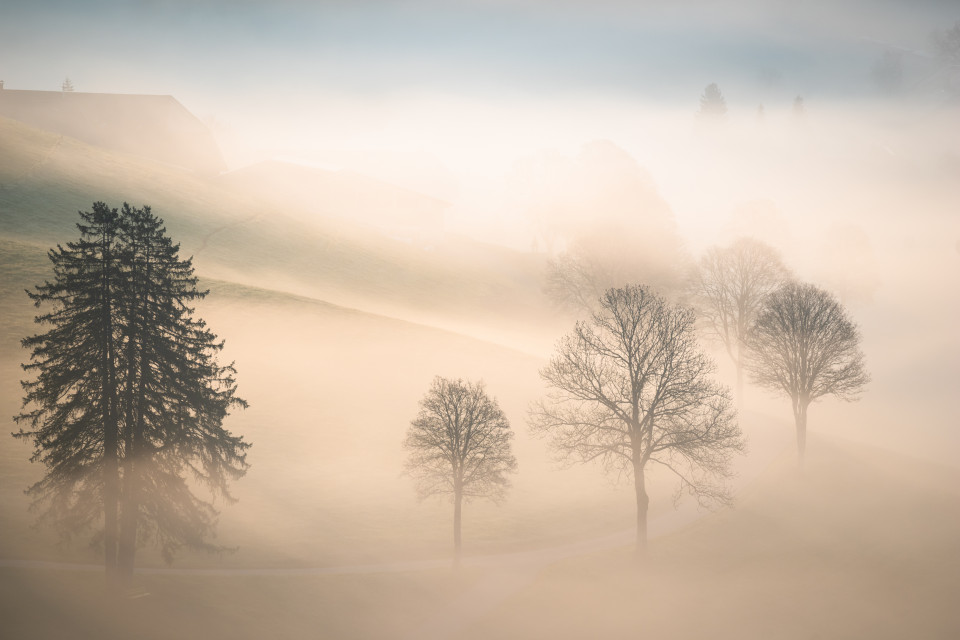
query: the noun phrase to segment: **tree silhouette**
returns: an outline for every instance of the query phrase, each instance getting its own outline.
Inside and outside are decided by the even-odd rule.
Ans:
[[[454,504],[454,535],[455,563],[459,564],[461,552],[461,518],[462,504],[465,499],[484,497],[497,501],[502,498],[509,487],[508,473],[516,471],[516,463],[510,445],[513,433],[505,416],[495,400],[487,396],[482,382],[473,383],[459,379],[451,380],[437,376],[420,403],[420,411],[408,430],[405,446],[409,453],[407,470],[416,480],[420,498],[438,494],[451,494]]]
[[[789,282],[767,297],[754,325],[748,334],[746,344],[749,355],[744,366],[756,384],[789,395],[795,419],[799,461],[803,465],[806,443],[807,411],[810,403],[828,394],[847,401],[855,400],[869,381],[860,347],[860,332],[831,294],[813,285]]]
[[[803,97],[801,95],[797,95],[794,100],[792,109],[794,117],[799,120],[801,120],[805,117],[806,113],[806,109]]]
[[[741,237],[725,248],[711,247],[701,259],[694,276],[692,291],[699,312],[709,332],[721,342],[736,368],[738,402],[743,399],[743,361],[744,341],[765,297],[790,278],[789,272],[782,263],[778,252],[768,245],[751,238]]]
[[[729,494],[722,481],[728,474],[730,459],[745,447],[727,391],[709,379],[715,367],[695,343],[693,310],[671,305],[642,285],[607,290],[591,320],[578,322],[573,332],[560,340],[558,352],[540,374],[551,389],[546,398],[534,404],[529,414],[534,433],[549,436],[561,456],[572,461],[600,460],[608,471],[633,473],[637,510],[636,555],[643,558],[646,549],[648,496],[645,475],[648,462],[670,469],[680,480],[678,495],[689,491],[703,504],[729,502]]]
[[[716,121],[724,119],[727,113],[727,109],[725,100],[717,84],[712,82],[705,89],[703,94],[700,99],[700,106],[698,115],[702,118]]]
[[[204,539],[211,531],[215,514],[211,505],[192,494],[187,475],[226,495],[226,481],[244,474],[246,443],[221,427],[229,408],[246,404],[235,396],[234,369],[217,365],[215,356],[222,346],[187,304],[206,295],[197,289],[191,263],[180,259],[161,222],[146,207],[137,210],[124,203],[121,213],[98,201],[91,212],[81,212],[80,240],[49,251],[55,279],[27,292],[36,305],[53,304],[53,310],[36,318],[38,323],[51,326],[47,332],[24,339],[22,345],[33,350],[24,370],[36,373],[36,379],[24,382],[24,409],[14,420],[24,425],[14,436],[34,440],[34,459],[48,467],[44,478],[29,488],[37,506],[44,505],[41,517],[68,538],[93,526],[102,513],[104,553],[106,572],[112,586],[121,577],[130,581],[138,540],[154,539],[168,560],[179,546],[212,548]]]

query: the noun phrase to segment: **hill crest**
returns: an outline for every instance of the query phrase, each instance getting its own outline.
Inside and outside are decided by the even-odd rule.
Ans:
[[[209,129],[171,95],[114,94],[0,89],[0,115],[19,121],[37,128],[71,137],[93,145],[145,157],[206,174],[215,174],[227,169],[221,153]]]

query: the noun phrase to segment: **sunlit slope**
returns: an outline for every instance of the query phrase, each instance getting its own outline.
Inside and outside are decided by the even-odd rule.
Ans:
[[[221,175],[217,181],[229,190],[283,206],[285,210],[302,213],[308,218],[325,217],[338,217],[355,222],[375,226],[396,237],[423,245],[431,245],[443,231],[443,213],[450,206],[447,202],[349,171],[325,169],[279,161],[265,161]]]
[[[500,317],[500,327],[544,320],[546,316],[541,288],[542,258],[440,235],[429,246],[389,237],[390,229],[377,230],[345,220],[351,193],[370,206],[370,185],[376,182],[352,176],[327,187],[318,183],[313,201],[303,208],[292,207],[280,189],[275,200],[262,189],[256,198],[227,179],[202,177],[176,168],[91,146],[73,139],[35,129],[12,120],[0,118],[0,235],[46,247],[75,238],[76,210],[89,208],[92,202],[147,204],[166,221],[171,236],[181,244],[184,255],[195,255],[195,264],[202,275],[278,289],[396,315],[424,314],[474,321],[480,316]],[[409,222],[414,202],[435,208],[437,201],[407,192],[399,208]],[[329,201],[340,218],[321,216],[324,201]],[[395,193],[382,185],[387,202]]]
[[[811,439],[806,470],[799,473],[793,455],[786,455],[742,494],[735,509],[709,516],[688,529],[652,543],[650,566],[638,576],[631,568],[631,549],[564,562],[543,573],[534,585],[510,598],[462,637],[489,638],[673,637],[678,638],[948,638],[960,635],[960,616],[955,601],[960,585],[960,478],[957,471],[876,449],[820,437]]]

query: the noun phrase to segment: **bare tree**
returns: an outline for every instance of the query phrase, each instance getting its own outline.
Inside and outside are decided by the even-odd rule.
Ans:
[[[600,292],[598,285],[600,279],[595,268],[585,260],[570,252],[565,252],[548,262],[544,291],[547,295],[558,307],[576,312],[581,312],[591,308],[599,296]]]
[[[844,309],[831,294],[811,284],[787,283],[768,297],[747,337],[748,356],[745,366],[752,379],[759,385],[787,394],[791,399],[795,418],[799,461],[803,464],[806,440],[807,410],[810,403],[823,396],[832,395],[846,401],[856,400],[869,380],[860,346],[860,334],[858,328],[848,317]]]
[[[721,342],[736,368],[738,402],[742,402],[743,390],[743,359],[744,341],[748,331],[761,307],[764,298],[790,278],[790,273],[782,263],[778,252],[769,245],[751,238],[741,237],[725,248],[715,247],[709,249],[701,259],[693,279],[693,296],[708,332]]]
[[[734,454],[744,451],[744,442],[727,391],[709,378],[716,367],[701,351],[695,339],[693,310],[671,305],[646,287],[637,285],[607,290],[589,321],[582,321],[558,344],[558,353],[539,374],[552,387],[546,398],[534,404],[529,412],[532,431],[550,436],[561,457],[571,462],[599,460],[607,470],[633,475],[636,493],[637,520],[636,541],[637,557],[642,558],[646,552],[648,497],[645,484],[646,466],[651,462],[671,470],[680,480],[677,498],[686,491],[696,496],[701,504],[728,503],[730,496],[722,480],[730,475],[729,464]]]
[[[486,394],[483,383],[448,379],[437,376],[420,403],[420,411],[408,430],[404,447],[410,452],[406,470],[416,479],[420,498],[438,494],[451,494],[454,504],[454,535],[455,563],[459,563],[461,552],[461,518],[462,502],[466,499],[482,497],[500,501],[509,487],[507,474],[516,470],[516,461],[511,451],[512,430],[497,402]]]

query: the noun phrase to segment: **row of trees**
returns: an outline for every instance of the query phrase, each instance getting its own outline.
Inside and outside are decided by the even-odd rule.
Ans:
[[[138,544],[153,539],[168,560],[179,546],[214,549],[208,541],[217,514],[211,503],[195,496],[190,481],[198,481],[229,500],[228,482],[245,474],[248,444],[222,427],[229,409],[247,406],[235,393],[234,367],[218,365],[216,357],[223,345],[188,306],[206,295],[198,289],[191,261],[182,259],[160,220],[146,207],[137,209],[125,203],[120,211],[97,201],[90,212],[80,212],[79,239],[49,251],[54,279],[27,292],[36,305],[53,307],[35,319],[48,330],[22,340],[32,359],[22,367],[35,376],[22,384],[25,391],[23,411],[14,418],[22,426],[13,436],[34,441],[33,458],[47,466],[45,477],[28,489],[42,517],[67,538],[103,524],[93,540],[102,544],[108,581],[114,586],[131,580]]]
[[[857,399],[869,380],[862,351],[859,329],[833,295],[814,285],[795,281],[775,250],[764,243],[743,237],[726,247],[713,247],[702,256],[689,289],[706,331],[722,344],[736,368],[738,398],[742,397],[744,371],[758,385],[790,398],[794,415],[800,464],[804,460],[808,406],[816,400],[829,395],[848,401]]]
[[[17,437],[34,441],[34,459],[48,467],[43,479],[28,489],[46,519],[68,537],[101,522],[105,564],[111,583],[130,582],[138,543],[153,539],[168,559],[179,546],[208,548],[216,513],[211,503],[192,494],[190,477],[229,499],[228,482],[245,474],[248,444],[222,427],[229,409],[247,406],[237,395],[233,365],[221,366],[215,358],[223,346],[188,305],[202,298],[190,259],[185,261],[149,207],[113,209],[98,201],[91,212],[81,212],[80,239],[49,252],[55,278],[27,293],[36,304],[54,307],[36,319],[49,330],[22,341],[32,354],[24,369],[36,376],[22,383],[26,394]],[[660,465],[677,476],[680,489],[706,504],[724,504],[731,498],[725,483],[733,457],[745,449],[729,392],[711,378],[716,366],[699,347],[696,328],[698,313],[639,284],[607,288],[587,317],[559,341],[556,354],[540,372],[550,391],[530,408],[529,425],[570,461],[598,461],[609,471],[631,474],[635,482],[638,556],[643,555],[647,539],[647,470]],[[741,240],[726,248],[710,250],[701,260],[693,291],[704,325],[722,342],[738,370],[738,386],[745,370],[756,383],[787,393],[793,404],[801,464],[804,456],[807,405],[826,394],[852,400],[868,381],[856,327],[833,297],[814,286],[794,282],[772,249],[754,241]],[[503,498],[516,467],[509,421],[481,384],[436,377],[407,433],[408,469],[417,479],[420,495],[449,494],[453,497],[455,556],[460,558],[462,502],[475,497]]]
[[[724,121],[728,112],[725,98],[716,83],[711,83],[705,87],[704,92],[701,96],[697,115],[702,122],[715,123]],[[793,102],[793,116],[802,117],[806,111],[802,95],[797,95]],[[764,105],[760,104],[757,110],[757,118],[762,120],[765,113]]]
[[[647,469],[660,465],[678,477],[680,494],[689,493],[706,505],[726,504],[731,498],[726,484],[733,456],[744,452],[745,444],[728,391],[711,379],[716,367],[697,344],[697,312],[680,304],[673,304],[643,285],[608,288],[586,320],[581,320],[558,342],[557,353],[539,373],[550,392],[530,407],[529,422],[533,433],[548,438],[564,459],[580,462],[599,461],[606,470],[633,476],[636,500],[636,550],[643,557],[647,541]],[[744,370],[757,384],[788,395],[793,407],[800,465],[804,459],[808,405],[826,394],[846,400],[855,399],[868,381],[858,329],[834,297],[816,286],[794,282],[774,250],[758,242],[744,238],[725,248],[712,248],[701,260],[692,291],[703,324],[723,345],[737,369],[738,394],[742,392]],[[472,497],[502,498],[509,485],[507,474],[515,470],[510,427],[495,399],[488,398],[482,384],[435,378],[407,435],[408,471],[417,478],[421,496],[447,493],[453,497],[455,556],[459,562],[462,500]]]

